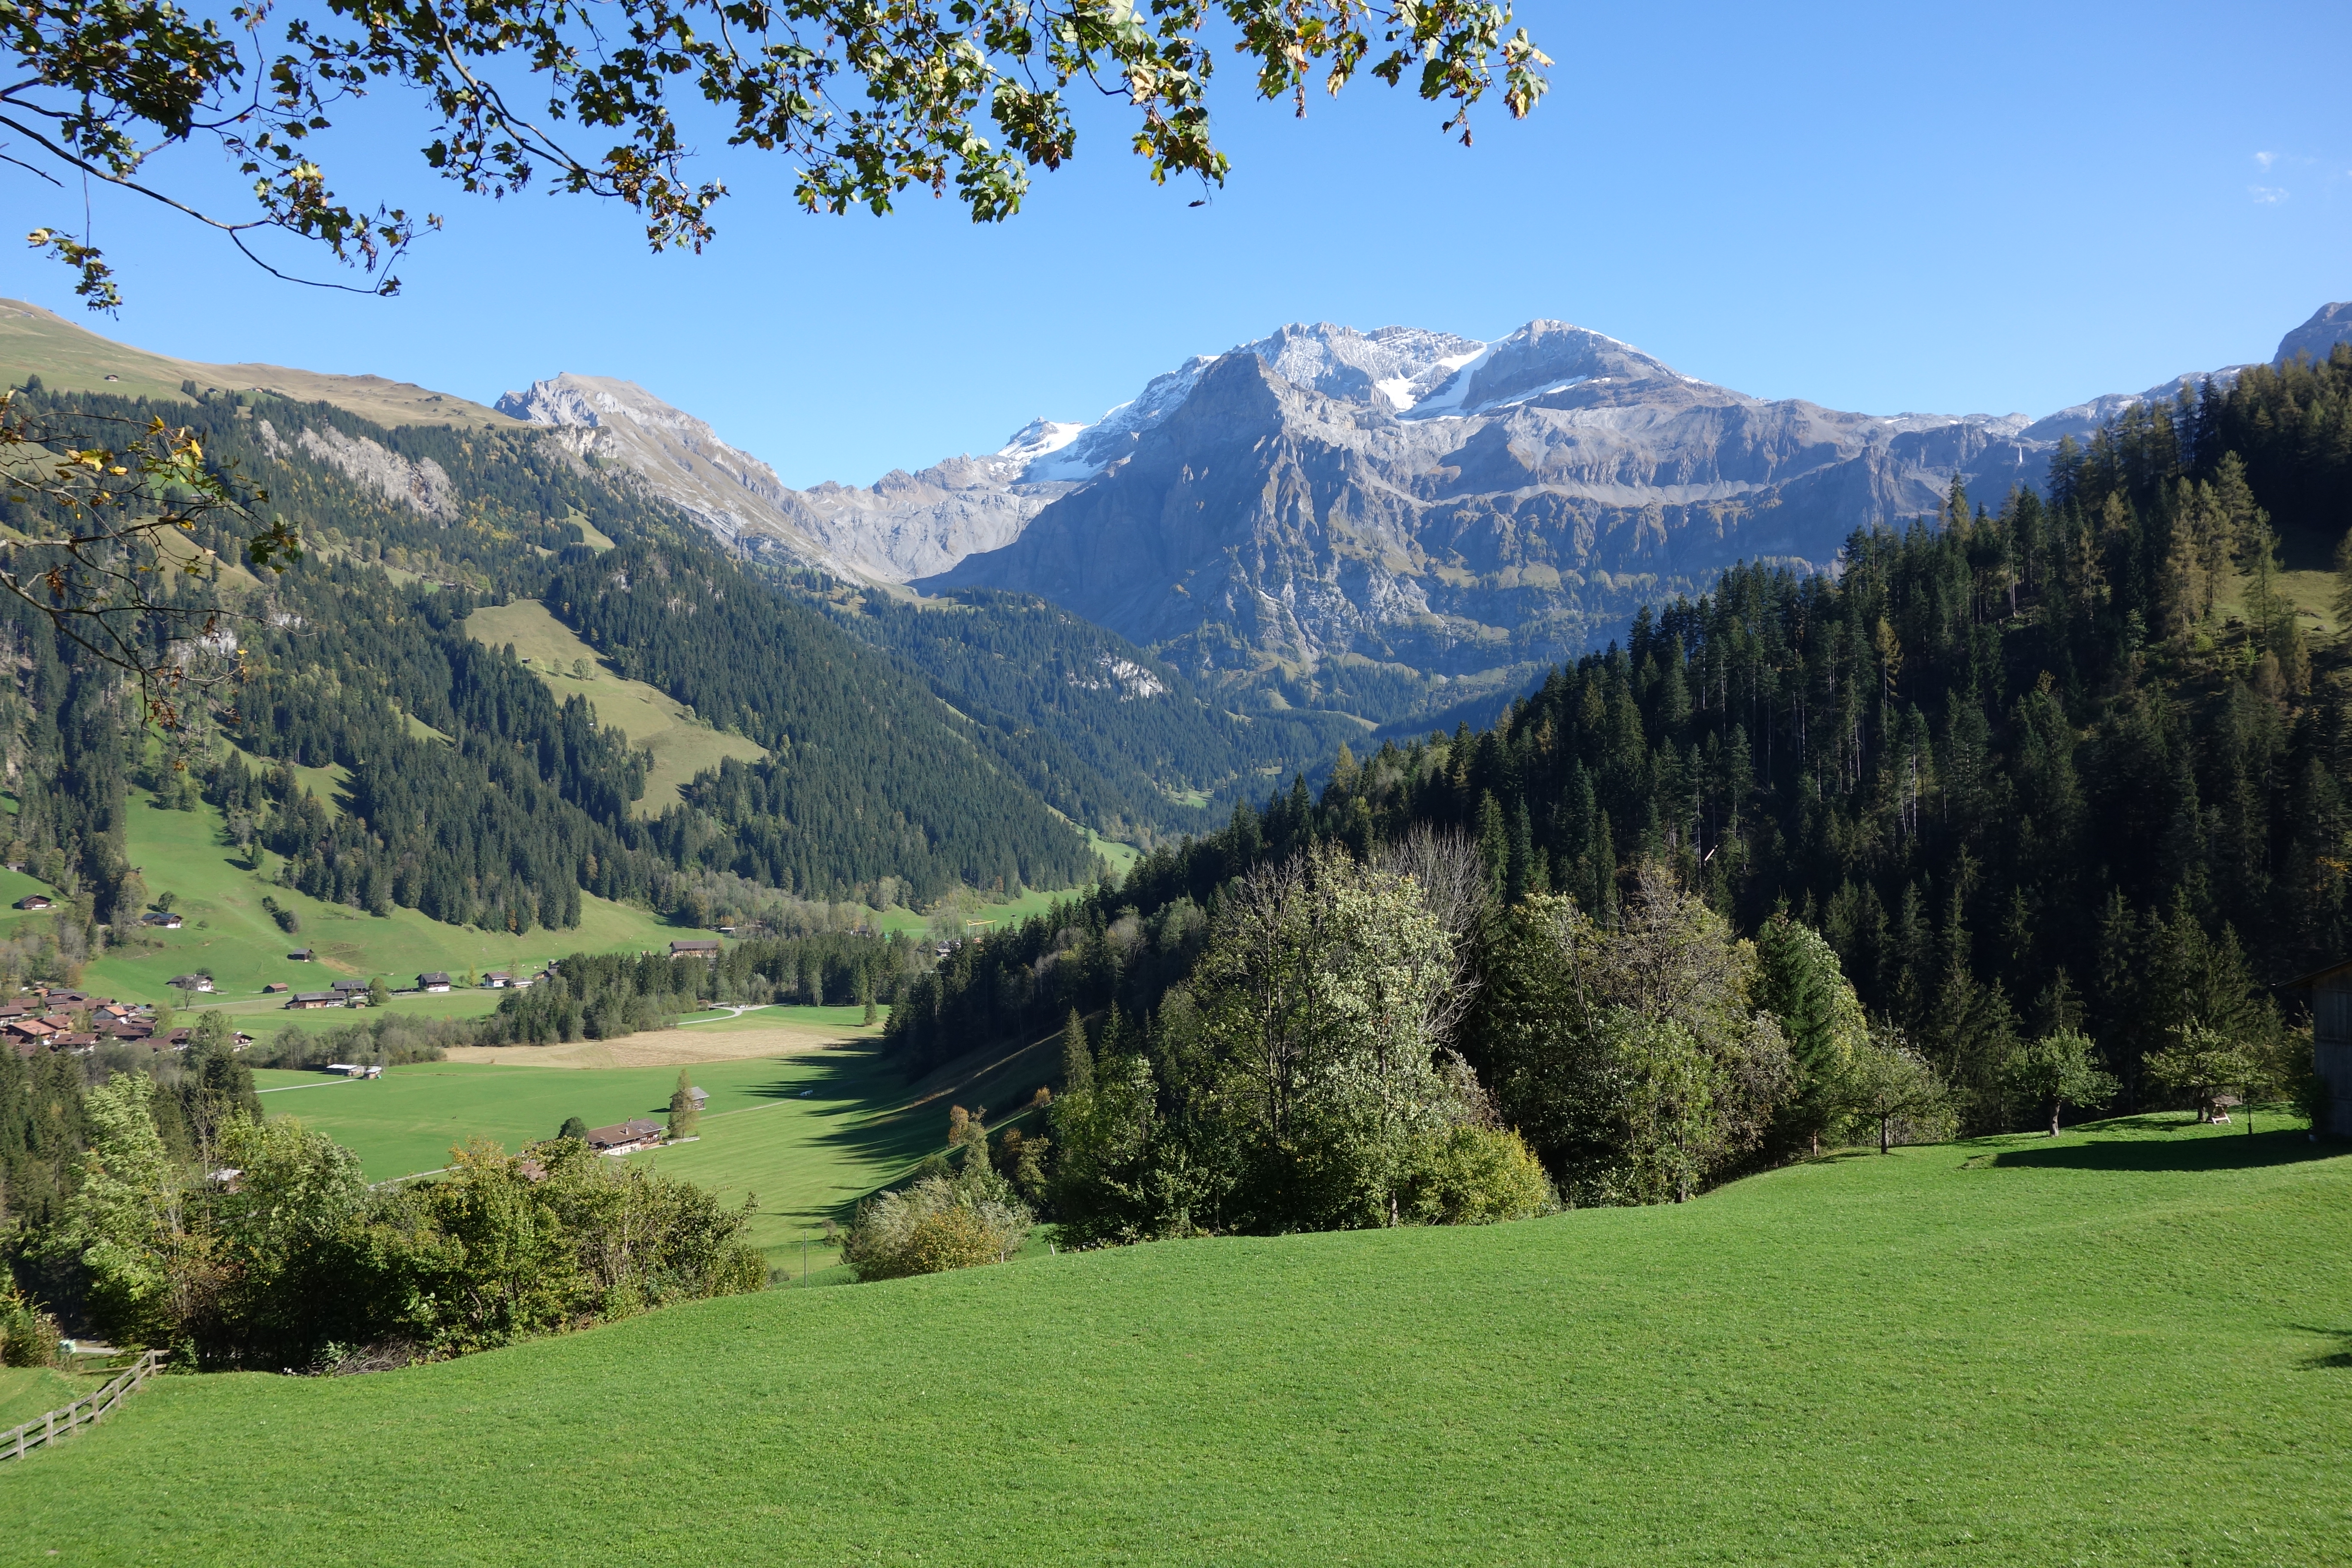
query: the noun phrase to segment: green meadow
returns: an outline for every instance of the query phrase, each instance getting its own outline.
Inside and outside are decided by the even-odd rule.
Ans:
[[[1686,1205],[1578,1212],[1507,1226],[1164,1243],[866,1286],[721,1299],[446,1363],[335,1381],[234,1373],[165,1379],[100,1431],[0,1476],[8,1508],[0,1563],[353,1564],[852,1562],[1550,1563],[2322,1564],[2352,1561],[2343,1436],[2352,1424],[2352,1157],[2286,1127],[2255,1135],[2150,1117],[2074,1131],[1826,1159],[1737,1184]]]
[[[409,908],[381,917],[310,898],[257,876],[238,849],[227,843],[218,810],[205,805],[187,812],[159,808],[135,790],[129,804],[125,850],[153,896],[170,892],[186,922],[179,931],[149,931],[86,965],[81,985],[95,994],[177,1005],[168,979],[202,967],[212,971],[222,1004],[250,1031],[257,1017],[329,1026],[352,1022],[340,1013],[302,1015],[283,1011],[283,999],[263,997],[264,984],[282,981],[297,990],[326,989],[334,979],[383,976],[394,986],[409,986],[418,973],[438,970],[455,974],[541,964],[572,952],[659,949],[674,939],[715,934],[672,925],[649,911],[583,894],[582,924],[568,931],[538,930],[518,937],[436,922]],[[488,1011],[496,1005],[496,994],[484,992],[459,1000],[445,997],[405,999],[394,1005],[441,1017]],[[26,875],[0,871],[0,904],[47,888]],[[297,912],[299,931],[282,932],[259,903],[266,895]],[[7,910],[0,938],[18,922],[53,918]],[[310,963],[293,961],[287,955],[306,946],[318,955]]]
[[[634,745],[650,748],[654,758],[644,795],[633,808],[633,815],[651,817],[679,800],[679,788],[730,756],[748,763],[766,756],[763,749],[743,737],[720,731],[696,718],[689,709],[653,686],[625,679],[600,660],[595,651],[536,600],[520,599],[505,605],[477,608],[463,623],[468,637],[489,646],[511,646],[560,702],[575,694],[589,700],[602,727],[622,729]],[[575,666],[584,666],[589,674],[574,675]]]
[[[952,1069],[910,1086],[881,1062],[870,1043],[854,1043],[787,1054],[691,1064],[683,1070],[709,1095],[696,1141],[628,1156],[710,1188],[731,1208],[756,1199],[748,1235],[777,1268],[800,1275],[803,1241],[821,1236],[824,1221],[845,1224],[858,1199],[903,1174],[913,1163],[946,1146],[950,1105],[1012,1110],[1027,1102],[1047,1069],[1047,1045]],[[678,1066],[588,1068],[533,1065],[520,1049],[515,1063],[444,1061],[391,1068],[378,1079],[346,1079],[311,1071],[260,1069],[254,1076],[267,1114],[293,1116],[356,1152],[371,1182],[391,1180],[444,1168],[453,1149],[478,1136],[509,1150],[555,1135],[569,1116],[599,1127],[638,1116],[665,1120]],[[855,1026],[856,1008],[772,1008],[676,1032],[757,1027],[761,1020]],[[804,1260],[813,1268],[832,1263],[832,1249],[812,1246]],[[992,1127],[1023,1125],[1018,1117],[990,1116]]]

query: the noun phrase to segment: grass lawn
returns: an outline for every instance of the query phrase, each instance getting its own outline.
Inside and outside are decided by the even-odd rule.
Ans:
[[[85,966],[83,989],[128,1000],[178,1003],[165,981],[200,967],[212,970],[222,1005],[251,1002],[252,1009],[234,1008],[245,1027],[252,1016],[310,1026],[338,1026],[352,1021],[339,1012],[298,1016],[261,994],[265,983],[284,982],[299,990],[325,989],[335,978],[384,976],[395,986],[409,985],[419,972],[440,970],[454,973],[537,965],[573,952],[657,949],[681,937],[713,934],[669,925],[649,911],[583,895],[581,926],[566,931],[537,930],[520,937],[444,924],[406,908],[380,918],[257,879],[237,849],[225,842],[219,811],[207,805],[189,812],[157,809],[141,791],[131,792],[125,849],[152,894],[174,893],[186,924],[175,931],[151,931]],[[298,912],[299,931],[283,933],[259,905],[264,895]],[[24,891],[47,890],[28,878],[0,872],[0,890],[10,903]],[[483,993],[489,1000],[435,998],[452,1016],[493,1006],[496,994]],[[290,962],[285,955],[306,945],[319,955],[313,963]]]
[[[392,1068],[378,1080],[344,1079],[311,1071],[257,1069],[254,1078],[268,1113],[292,1115],[355,1151],[369,1179],[378,1181],[443,1167],[451,1148],[478,1135],[510,1149],[554,1135],[567,1117],[577,1115],[594,1127],[638,1116],[663,1118],[677,1077],[677,1068],[622,1068],[590,1072],[536,1067],[436,1061]],[[727,1110],[774,1104],[786,1093],[797,1093],[805,1078],[790,1058],[698,1064],[690,1069],[695,1082],[710,1093],[710,1119]]]
[[[0,1368],[0,1430],[5,1430],[38,1417],[102,1386],[106,1375],[70,1374],[46,1368]]]
[[[2338,1563],[2352,1560],[2343,1435],[2352,1425],[2352,1159],[2291,1131],[2189,1131],[2148,1121],[1822,1161],[1740,1184],[1685,1206],[1582,1212],[1503,1226],[1170,1243],[866,1287],[730,1298],[437,1366],[336,1381],[244,1374],[166,1378],[100,1432],[7,1474],[0,1563],[446,1564],[782,1562],[1769,1563]]]
[[[175,1022],[187,1022],[207,1006],[215,1005],[241,1029],[264,1039],[288,1026],[315,1033],[347,1028],[386,1016],[423,1018],[452,1018],[481,1016],[494,1011],[504,992],[477,988],[443,994],[397,994],[383,1009],[289,1010],[282,996],[239,997],[217,1004],[205,997],[185,1015],[175,1011]],[[400,984],[408,984],[409,976],[401,976]]]

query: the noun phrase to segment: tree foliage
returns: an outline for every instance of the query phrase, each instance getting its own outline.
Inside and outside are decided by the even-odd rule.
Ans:
[[[626,203],[656,249],[708,244],[725,184],[690,172],[696,132],[788,160],[797,203],[810,212],[886,211],[908,189],[954,193],[977,222],[1007,218],[1021,207],[1034,168],[1055,169],[1076,153],[1076,132],[1065,96],[1073,87],[1117,91],[1138,116],[1131,143],[1157,182],[1185,174],[1220,184],[1229,165],[1210,134],[1208,87],[1221,35],[1253,62],[1256,96],[1304,104],[1312,79],[1335,94],[1361,70],[1453,108],[1446,126],[1468,142],[1467,115],[1502,73],[1505,107],[1524,116],[1545,90],[1544,58],[1500,5],[1472,0],[1155,1],[1147,8],[1096,0],[925,0],[877,8],[829,0],[625,0],[606,11],[555,0],[503,0],[456,9],[418,0],[332,0],[285,13],[243,6],[214,17],[156,1],[19,0],[0,16],[14,79],[0,89],[0,123],[20,139],[12,163],[57,187],[59,174],[107,182],[207,225],[276,273],[251,240],[268,231],[322,247],[377,293],[397,293],[396,260],[435,216],[352,205],[330,186],[320,148],[340,100],[395,89],[422,102],[435,119],[425,162],[466,190],[504,196],[540,183]],[[194,141],[214,142],[250,184],[252,216],[228,216],[175,194],[149,161],[154,151]],[[112,271],[87,233],[51,224],[29,239],[78,270],[79,292],[98,310],[120,303]]]

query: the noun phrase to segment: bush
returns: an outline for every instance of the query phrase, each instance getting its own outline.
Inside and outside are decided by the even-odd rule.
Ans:
[[[23,1368],[47,1367],[58,1363],[61,1332],[55,1319],[38,1309],[11,1284],[0,1279],[0,1365]]]
[[[1028,1208],[992,1173],[973,1171],[961,1180],[938,1175],[926,1176],[907,1188],[883,1194],[861,1205],[843,1248],[843,1258],[863,1281],[938,1272],[998,1261],[1020,1245],[1034,1219]]]
[[[1433,1139],[1419,1169],[1409,1179],[1405,1217],[1424,1224],[1482,1224],[1531,1217],[1552,1212],[1559,1206],[1555,1192],[1540,1163],[1517,1130],[1462,1125]]]

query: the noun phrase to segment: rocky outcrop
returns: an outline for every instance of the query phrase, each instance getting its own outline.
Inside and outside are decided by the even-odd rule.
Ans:
[[[1282,357],[1239,350],[1203,367],[1175,410],[1126,438],[1127,450],[1098,477],[1045,507],[1016,541],[917,584],[919,588],[980,585],[1037,593],[1205,675],[1275,672],[1314,687],[1346,684],[1340,666],[1369,664],[1445,684],[1501,685],[1617,629],[1640,601],[1706,587],[1720,566],[1743,558],[1823,571],[1854,527],[1938,509],[1955,472],[1993,497],[2039,474],[2043,447],[2021,438],[2023,417],[1864,416],[1795,401],[1766,402],[1687,377],[1612,339],[1563,323],[1538,321],[1496,343],[1447,353],[1417,377],[1349,376],[1343,356],[1289,355],[1304,381],[1279,373]]]
[[[449,475],[432,458],[407,458],[370,438],[352,437],[331,426],[315,425],[303,427],[291,447],[338,470],[355,482],[444,525],[457,519],[457,508]],[[289,446],[266,418],[257,425],[266,447],[275,455],[282,455]]]
[[[654,492],[695,516],[719,538],[750,554],[775,552],[794,562],[854,574],[856,568],[801,531],[785,510],[792,492],[767,464],[722,441],[708,423],[668,405],[630,381],[566,373],[502,395],[495,405],[498,413],[553,430],[577,453],[635,473]]]
[[[2305,322],[2284,336],[2273,361],[2283,365],[2301,354],[2308,354],[2315,361],[2326,361],[2336,343],[2352,342],[2352,302],[2336,302],[2323,306]]]

